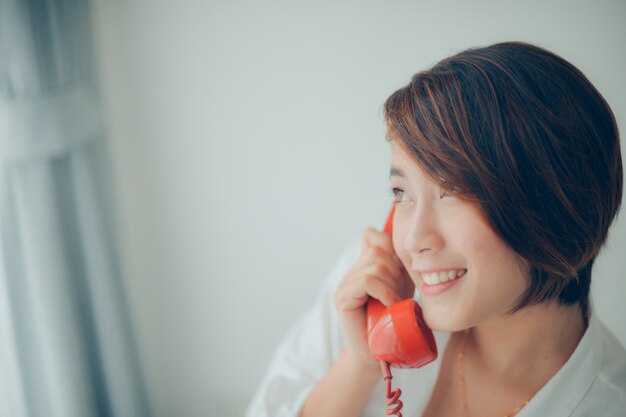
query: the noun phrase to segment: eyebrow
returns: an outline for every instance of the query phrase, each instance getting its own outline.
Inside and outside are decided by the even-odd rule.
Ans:
[[[398,168],[392,166],[390,170],[389,178],[391,179],[391,177],[395,175],[397,176],[404,177],[404,174],[402,170]]]

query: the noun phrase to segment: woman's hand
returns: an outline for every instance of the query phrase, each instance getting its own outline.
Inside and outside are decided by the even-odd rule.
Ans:
[[[346,353],[355,366],[367,368],[378,369],[379,365],[371,355],[367,341],[366,316],[366,305],[369,296],[377,299],[387,306],[403,299],[413,297],[415,287],[413,282],[394,251],[391,237],[387,234],[373,228],[369,228],[364,231],[360,256],[356,263],[347,271],[333,296],[333,303],[339,315],[340,322],[346,342]]]

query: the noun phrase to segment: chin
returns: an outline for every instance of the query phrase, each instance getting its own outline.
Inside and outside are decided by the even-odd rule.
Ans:
[[[468,327],[465,322],[457,317],[451,316],[447,310],[441,306],[438,308],[434,308],[426,303],[422,303],[422,310],[424,319],[428,327],[434,330],[439,331],[454,332],[463,330]]]

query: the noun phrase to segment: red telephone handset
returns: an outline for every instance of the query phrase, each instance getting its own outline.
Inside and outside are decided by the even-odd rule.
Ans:
[[[387,406],[396,405],[395,409],[386,411],[388,415],[395,414],[401,417],[402,402],[398,399],[401,393],[399,389],[391,392],[391,374],[389,366],[404,368],[419,368],[435,360],[438,354],[433,334],[430,328],[425,324],[420,306],[411,298],[393,304],[387,308],[378,299],[370,298],[367,307],[367,331],[369,348],[374,358],[380,361],[384,377],[387,381]],[[389,214],[383,231],[391,236],[396,203],[394,203]]]

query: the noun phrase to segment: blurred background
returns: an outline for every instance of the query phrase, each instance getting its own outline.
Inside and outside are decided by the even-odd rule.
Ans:
[[[104,225],[119,256],[120,307],[110,307],[114,311],[128,311],[119,318],[117,339],[129,341],[122,356],[134,372],[125,376],[139,399],[129,410],[159,417],[242,416],[278,342],[299,315],[312,305],[318,286],[344,251],[368,226],[381,227],[391,202],[388,186],[389,153],[381,111],[384,100],[415,73],[460,50],[510,40],[531,42],[561,55],[583,71],[605,97],[614,112],[623,137],[626,126],[626,2],[622,0],[481,1],[305,1],[95,0],[88,2],[84,31],[91,54],[106,166],[111,191],[102,204],[110,204],[113,221]],[[621,214],[594,269],[592,292],[597,313],[626,346],[626,257],[626,219]],[[84,3],[65,1],[65,8]]]

